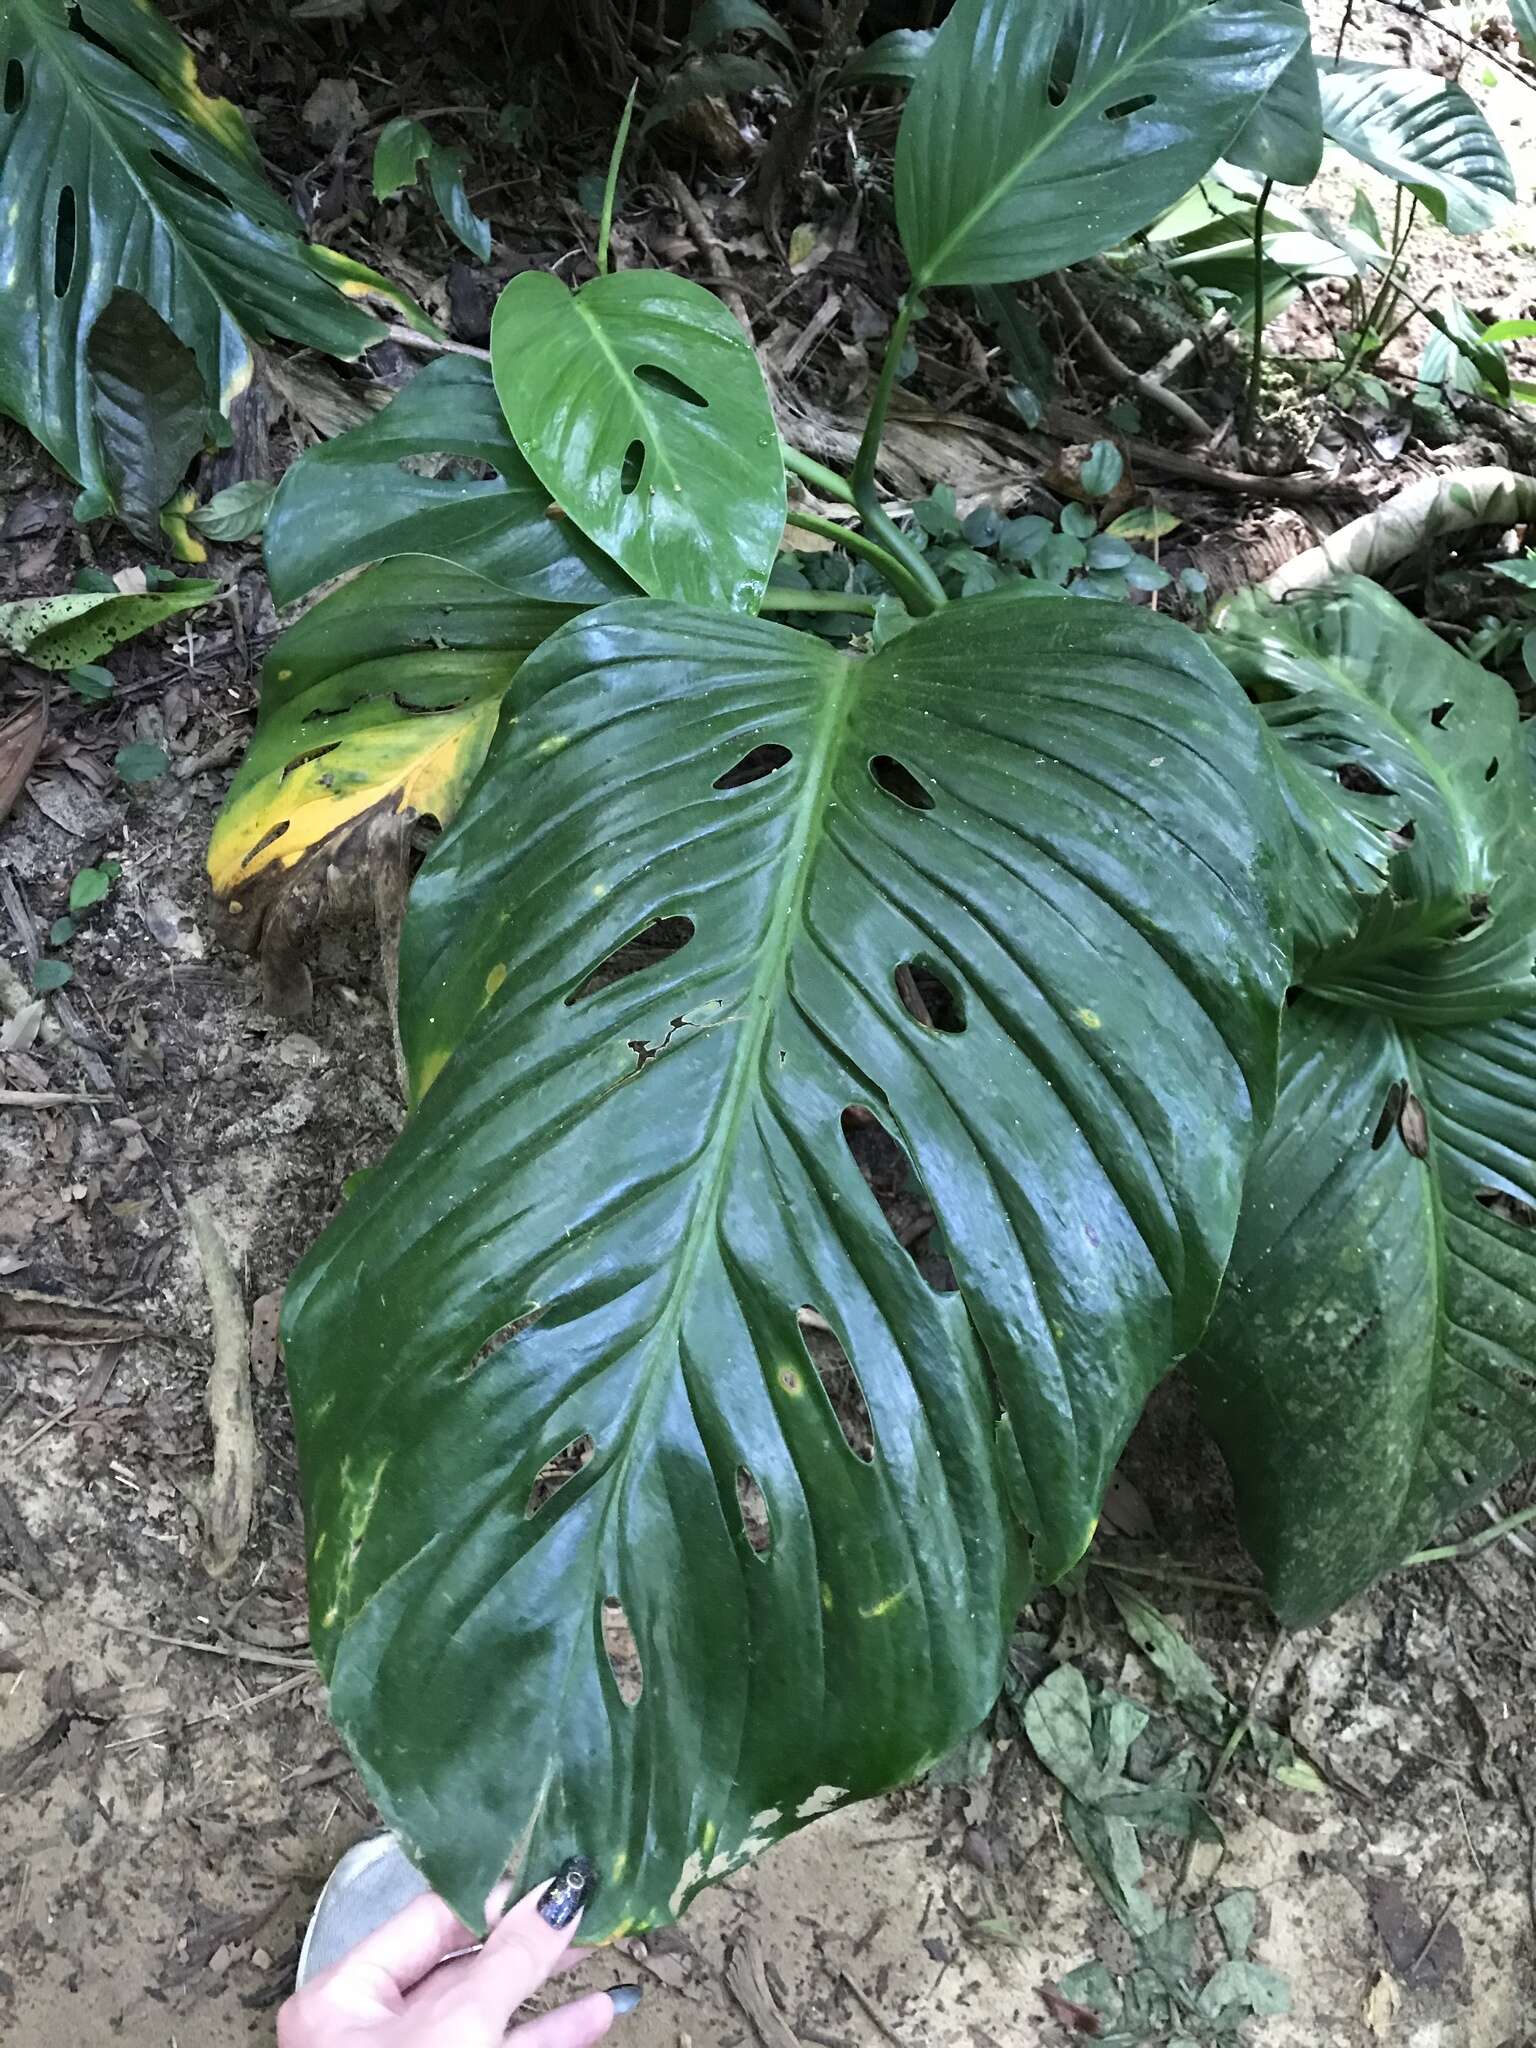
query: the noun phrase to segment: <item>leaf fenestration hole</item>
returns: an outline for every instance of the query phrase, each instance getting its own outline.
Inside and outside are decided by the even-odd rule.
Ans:
[[[242,858],[241,865],[242,869],[249,866],[257,857],[287,833],[291,821],[286,819],[274,825],[250,848]]]
[[[1504,1222],[1522,1229],[1536,1229],[1536,1208],[1500,1189],[1483,1188],[1476,1191],[1475,1199],[1481,1207]]]
[[[905,962],[895,970],[895,986],[903,1006],[920,1026],[943,1034],[958,1035],[967,1030],[963,997],[943,972],[930,960],[922,959]]]
[[[1430,714],[1431,724],[1438,729],[1444,726],[1446,719],[1453,707],[1453,700],[1447,700],[1432,708]]]
[[[709,401],[705,396],[664,367],[648,363],[636,365],[633,373],[637,381],[698,409],[707,409]]]
[[[875,1438],[872,1420],[859,1378],[839,1338],[818,1310],[808,1305],[798,1310],[797,1321],[802,1347],[816,1373],[850,1452],[864,1464],[874,1463]]]
[[[189,191],[228,210],[232,203],[228,195],[210,180],[164,151],[155,148],[150,154],[156,165]]]
[[[616,1596],[608,1594],[600,1604],[600,1625],[604,1650],[620,1697],[628,1707],[634,1707],[641,1698],[644,1688],[644,1674],[637,1644],[625,1608]]]
[[[1491,782],[1497,775],[1499,771],[1499,757],[1494,757],[1489,763],[1485,771],[1485,781]]]
[[[525,1510],[525,1519],[531,1519],[589,1462],[595,1451],[594,1439],[585,1433],[574,1439],[544,1463],[535,1478]]]
[[[777,743],[766,743],[752,749],[713,783],[715,790],[733,790],[763,780],[790,762],[794,757],[789,749]]]
[[[1352,793],[1376,796],[1392,796],[1395,791],[1367,766],[1360,762],[1345,762],[1336,769],[1336,777],[1341,786]]]
[[[545,1306],[536,1306],[498,1327],[480,1344],[459,1377],[467,1378],[496,1352],[513,1341],[538,1322],[546,1312]]]
[[[570,1007],[629,976],[657,965],[682,949],[694,937],[695,925],[689,917],[681,916],[656,919],[601,960],[565,999],[566,1006]]]
[[[68,291],[75,267],[77,248],[77,217],[75,193],[71,186],[65,184],[59,192],[55,223],[53,274],[53,290],[56,298],[62,299]]]
[[[1121,122],[1155,104],[1157,99],[1157,94],[1142,94],[1117,103],[1105,109],[1103,118],[1110,122]]]
[[[14,115],[21,110],[25,97],[26,75],[19,59],[12,58],[7,63],[5,73],[3,103],[4,112],[8,115]]]
[[[766,1499],[755,1476],[744,1465],[737,1468],[736,1491],[745,1539],[752,1550],[760,1556],[768,1555],[772,1548],[772,1527]]]
[[[934,809],[934,799],[928,790],[906,766],[890,756],[878,755],[871,759],[869,765],[871,775],[879,787],[911,810],[927,811]]]
[[[1068,12],[1052,56],[1047,85],[1047,101],[1053,107],[1059,107],[1065,103],[1070,93],[1078,63],[1082,33],[1082,22],[1076,10]]]
[[[905,1250],[930,1288],[938,1294],[958,1292],[954,1271],[943,1250],[936,1217],[929,1198],[907,1150],[872,1112],[861,1106],[851,1106],[842,1113],[840,1126],[847,1148],[899,1245]]]
[[[637,438],[630,443],[625,453],[620,473],[619,486],[621,494],[627,497],[633,495],[639,484],[644,465],[646,451],[644,442]]]
[[[282,771],[280,781],[284,781],[300,767],[312,761],[320,759],[337,750],[341,745],[341,741],[332,741],[315,747],[301,753],[286,763]]]

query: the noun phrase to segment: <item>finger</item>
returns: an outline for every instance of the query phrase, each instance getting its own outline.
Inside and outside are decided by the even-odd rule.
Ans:
[[[317,1982],[326,1982],[335,1972],[361,1965],[383,1971],[401,1992],[407,1991],[435,1968],[442,1959],[472,1944],[476,1938],[441,1897],[426,1892],[371,1932]]]
[[[571,2002],[512,2030],[506,2038],[506,2048],[584,2048],[606,2035],[616,2016],[615,2004],[607,1992],[598,1992]]]
[[[495,2024],[503,2024],[521,2002],[547,1980],[570,1945],[579,1924],[582,1906],[595,1887],[595,1872],[584,1858],[572,1858],[563,1866],[552,1883],[522,1898],[495,1927],[465,1978],[465,1997],[478,2015]]]

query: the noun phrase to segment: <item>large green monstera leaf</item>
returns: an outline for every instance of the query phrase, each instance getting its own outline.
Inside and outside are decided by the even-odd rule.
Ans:
[[[1253,1167],[1228,1280],[1194,1370],[1206,1417],[1231,1466],[1243,1538],[1261,1565],[1281,1620],[1296,1627],[1316,1621],[1431,1538],[1536,1451],[1536,1008],[1506,1021],[1432,1032],[1304,995],[1286,1015],[1279,1108]]]
[[[496,391],[519,448],[560,508],[649,595],[751,611],[759,604],[785,526],[786,492],[780,441],[760,365],[740,324],[705,287],[668,273],[645,270],[598,276],[574,293],[550,273],[529,271],[512,280],[497,302],[490,348]]]
[[[899,136],[896,166],[897,221],[917,286],[1014,282],[1076,263],[1145,226],[1208,172],[1307,40],[1306,16],[1288,0],[1034,0],[958,0],[917,74]]]
[[[1532,787],[1514,696],[1500,679],[1461,656],[1375,583],[1348,577],[1280,605],[1247,595],[1224,614],[1218,650],[1255,699],[1283,755],[1283,783],[1310,863],[1293,890],[1306,986],[1339,1001],[1391,1012],[1405,1021],[1439,1026],[1507,1015],[1536,1001],[1536,873],[1526,853]]]
[[[596,604],[634,589],[628,578],[564,516],[520,455],[501,411],[488,365],[447,356],[423,369],[373,420],[308,450],[285,474],[265,529],[265,558],[275,602],[287,606],[321,583],[370,562],[400,554],[434,554],[522,596],[578,605]],[[482,466],[495,470],[491,478],[462,472]]]
[[[1027,1566],[1054,1577],[1083,1553],[1112,1464],[1150,1387],[1200,1332],[1225,1263],[1254,1122],[1265,1115],[1287,958],[1271,897],[1280,818],[1261,727],[1230,676],[1180,627],[1108,606],[1001,595],[931,618],[863,661],[765,620],[628,600],[574,620],[521,668],[481,779],[416,882],[401,947],[402,1032],[414,1099],[405,1132],[290,1283],[285,1330],[307,1508],[313,1631],[335,1718],[383,1811],[434,1883],[470,1918],[508,1858],[538,1870],[581,1846],[604,1873],[587,1938],[675,1917],[693,1893],[818,1813],[913,1776],[988,1711]],[[941,1231],[954,1291],[904,1249],[860,1168],[870,1142],[901,1158]]]
[[[7,0],[0,12],[0,409],[27,425],[67,473],[86,485],[95,511],[106,504],[84,352],[96,320],[118,288],[140,295],[196,354],[214,416],[226,410],[252,375],[251,343],[281,336],[352,358],[384,333],[357,301],[386,295],[415,313],[382,278],[330,250],[308,247],[297,235],[291,213],[263,181],[259,157],[237,109],[200,91],[191,51],[144,0]]]

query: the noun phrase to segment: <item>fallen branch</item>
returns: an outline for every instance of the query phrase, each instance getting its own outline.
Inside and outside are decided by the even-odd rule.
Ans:
[[[214,1354],[205,1394],[213,1439],[213,1471],[202,1502],[207,1567],[214,1577],[225,1576],[237,1561],[252,1525],[260,1462],[251,1403],[248,1325],[244,1302],[229,1256],[215,1223],[207,1190],[191,1194],[185,1203],[212,1313]]]
[[[1324,542],[1284,565],[1262,585],[1268,596],[1278,599],[1300,590],[1314,589],[1337,576],[1352,574],[1375,577],[1416,551],[1425,541],[1484,525],[1504,527],[1536,521],[1536,480],[1498,466],[1457,470],[1416,483],[1380,507],[1343,527]]]
[[[697,198],[681,177],[674,171],[668,170],[665,175],[667,187],[684,221],[695,244],[721,288],[721,298],[750,336],[752,324],[726,255]]]
[[[0,1089],[0,1108],[17,1109],[43,1109],[71,1105],[95,1104],[112,1100],[107,1096],[78,1091]]]
[[[1164,410],[1188,432],[1203,441],[1211,435],[1211,425],[1193,407],[1154,378],[1138,373],[1125,364],[1098,332],[1063,274],[1045,277],[1044,287],[1074,331],[1067,338],[1083,340],[1108,376]]]
[[[1265,498],[1278,503],[1309,504],[1351,493],[1355,487],[1330,477],[1263,474],[1232,469],[1135,437],[1115,434],[1113,440],[1134,462],[1211,489]],[[1076,442],[1094,438],[1099,431],[1093,420],[1064,407],[1053,407],[1046,423],[1053,430]]]

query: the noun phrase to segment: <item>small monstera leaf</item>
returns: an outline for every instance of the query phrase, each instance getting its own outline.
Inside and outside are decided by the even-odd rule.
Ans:
[[[1027,1537],[1037,1573],[1059,1575],[1089,1543],[1106,1477],[1150,1387],[1202,1328],[1226,1257],[1256,1110],[1263,1115],[1288,961],[1269,896],[1279,819],[1260,726],[1233,681],[1187,631],[1113,606],[1004,594],[926,620],[863,661],[765,620],[641,601],[614,603],[563,628],[520,672],[482,777],[415,884],[401,942],[402,1032],[414,1103],[403,1137],[312,1252],[287,1291],[286,1341],[307,1508],[313,1633],[336,1720],[384,1813],[434,1884],[469,1918],[509,1858],[540,1869],[584,1842],[604,1865],[584,1939],[672,1919],[696,1891],[818,1813],[910,1777],[977,1723],[997,1693]],[[958,1292],[935,1287],[888,1224],[858,1161],[872,1140],[900,1159],[937,1219]]]
[[[308,247],[297,235],[291,213],[264,182],[258,155],[236,108],[200,92],[191,51],[144,0],[6,0],[0,20],[0,408],[27,426],[64,470],[88,487],[87,510],[103,510],[107,498],[83,350],[116,289],[139,294],[194,353],[215,412],[225,412],[252,375],[250,344],[280,335],[339,356],[354,357],[384,333],[357,301],[386,296],[420,318],[385,280],[333,251]]]
[[[359,427],[311,447],[285,474],[265,529],[265,559],[275,601],[286,606],[322,583],[387,556],[430,554],[487,578],[516,595],[583,607],[634,591],[629,579],[564,516],[519,453],[506,424],[487,365],[447,356],[419,372],[384,410]],[[426,473],[431,463],[491,467],[493,478]]]
[[[215,896],[245,944],[256,948],[279,898],[300,878],[363,848],[372,821],[428,816],[445,822],[453,815],[484,759],[505,693],[525,656],[573,613],[571,608],[516,597],[480,578],[432,559],[407,557],[378,565],[315,607],[277,642],[264,667],[260,713],[253,740],[214,828],[207,862]]]
[[[1217,648],[1256,701],[1286,759],[1283,780],[1312,881],[1299,878],[1295,898],[1304,985],[1337,1001],[1391,1012],[1405,1021],[1439,1026],[1511,1014],[1536,1002],[1536,873],[1527,848],[1532,783],[1513,695],[1501,680],[1458,654],[1382,589],[1365,578],[1345,578],[1279,605],[1248,594],[1224,613]]]
[[[958,0],[916,76],[898,139],[896,185],[898,222],[916,286],[998,283],[1032,278],[1080,261],[1148,224],[1210,169],[1307,40],[1306,16],[1286,0],[1033,0]]]
[[[1286,1014],[1279,1109],[1252,1167],[1229,1277],[1193,1370],[1205,1415],[1232,1469],[1241,1530],[1286,1625],[1313,1624],[1426,1542],[1536,1451],[1536,1014],[1436,1032],[1303,995]]]
[[[1502,145],[1472,98],[1459,86],[1439,76],[1388,63],[1339,58],[1319,62],[1324,127],[1328,139],[1413,192],[1438,222],[1459,234],[1477,233],[1507,220],[1517,197],[1514,175]]]
[[[739,324],[704,287],[661,271],[629,271],[596,278],[574,293],[548,272],[528,272],[511,280],[493,317],[491,352],[496,391],[519,448],[558,506],[648,594],[740,610],[757,609],[785,526],[786,492],[779,437],[757,357]]]

